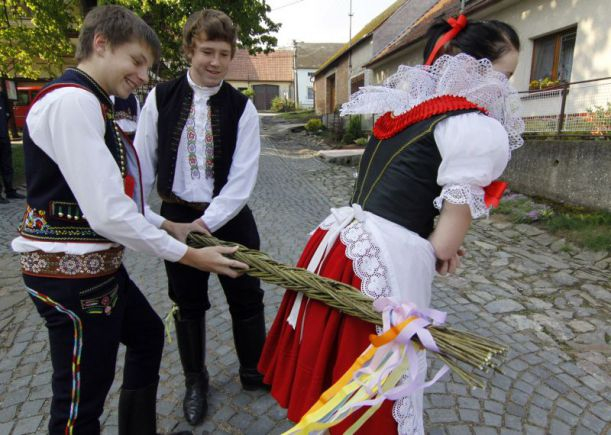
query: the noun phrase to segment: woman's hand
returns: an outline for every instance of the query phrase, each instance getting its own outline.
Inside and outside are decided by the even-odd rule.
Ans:
[[[453,274],[457,269],[460,265],[460,258],[466,254],[463,248],[459,248],[455,254],[449,259],[445,260],[437,259],[436,264],[436,270],[440,275]]]

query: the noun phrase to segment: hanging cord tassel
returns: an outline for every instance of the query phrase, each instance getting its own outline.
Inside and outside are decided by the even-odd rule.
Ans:
[[[167,340],[167,341],[170,345],[172,343],[172,339],[171,328],[174,323],[173,322],[174,314],[179,311],[179,307],[175,304],[173,304],[172,307],[164,319],[164,327]]]

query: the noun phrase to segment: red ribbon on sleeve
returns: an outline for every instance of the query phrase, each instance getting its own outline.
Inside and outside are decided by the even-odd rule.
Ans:
[[[485,195],[484,196],[484,200],[487,207],[498,207],[501,198],[508,185],[506,182],[501,181],[497,180],[498,181],[494,181],[484,188]]]

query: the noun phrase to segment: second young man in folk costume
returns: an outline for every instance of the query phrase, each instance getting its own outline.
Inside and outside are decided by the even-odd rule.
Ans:
[[[160,215],[147,212],[150,221],[184,241],[190,230],[207,231],[224,240],[236,242],[255,249],[259,249],[259,236],[252,213],[246,204],[256,182],[260,147],[258,114],[251,101],[223,80],[236,49],[236,29],[228,16],[216,10],[202,10],[191,15],[186,22],[183,34],[183,50],[190,64],[188,71],[172,81],[160,84],[149,95],[141,111],[135,143],[142,165],[145,198],[155,186],[162,200]],[[205,312],[211,307],[208,295],[208,273],[166,262],[170,297],[177,306],[174,316],[179,351],[185,375],[186,390],[183,407],[187,421],[195,426],[204,418],[207,409],[208,374],[205,367]],[[235,279],[219,277],[229,305],[237,354],[240,364],[239,374],[243,389],[263,388],[262,378],[256,369],[265,337],[263,294],[259,280],[248,276]]]

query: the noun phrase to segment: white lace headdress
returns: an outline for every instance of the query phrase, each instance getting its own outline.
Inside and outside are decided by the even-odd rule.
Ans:
[[[520,102],[517,92],[509,83],[505,75],[493,69],[491,61],[484,59],[477,60],[471,56],[463,53],[454,56],[444,55],[440,57],[430,66],[421,65],[413,66],[401,65],[396,73],[392,75],[381,85],[363,87],[352,96],[349,102],[342,104],[341,115],[358,114],[382,114],[388,112],[398,115],[425,101],[444,95],[460,96],[487,110],[489,115],[497,120],[504,126],[509,138],[510,151],[519,148],[524,143],[521,135],[524,130],[524,123],[519,114]]]

